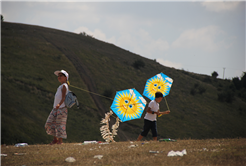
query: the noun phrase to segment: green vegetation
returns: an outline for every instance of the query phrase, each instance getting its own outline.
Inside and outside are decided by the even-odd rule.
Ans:
[[[217,78],[218,74],[215,70],[212,74],[213,79],[214,78]]]
[[[141,69],[140,68],[145,66],[145,63],[141,60],[137,60],[133,63],[133,67],[137,69]]]
[[[171,111],[169,115],[162,116],[158,120],[158,137],[205,139],[206,138],[223,138],[246,137],[245,126],[246,109],[245,89],[241,89],[233,88],[231,80],[212,79],[212,77],[166,67],[152,60],[140,56],[120,48],[112,44],[106,43],[85,35],[77,34],[36,26],[3,22],[2,25],[1,35],[2,39],[1,58],[2,63],[1,74],[1,116],[2,144],[14,144],[20,142],[26,142],[30,144],[43,143],[50,143],[53,138],[45,133],[44,125],[53,105],[54,95],[59,84],[56,77],[52,72],[63,69],[69,72],[71,85],[112,98],[114,97],[116,91],[132,88],[136,88],[142,94],[147,79],[158,73],[162,72],[170,77],[174,80],[170,93],[166,98]],[[104,113],[109,111],[112,101],[108,99],[104,98],[70,87],[78,97],[81,107],[79,110],[75,107],[69,110],[67,124],[68,139],[63,142],[81,142],[85,140],[97,140],[102,141],[99,130],[100,126],[100,120],[104,117]],[[143,114],[142,119],[121,123],[116,141],[135,140],[141,131],[143,126]],[[234,95],[232,102],[222,102],[218,100],[218,95],[227,89],[232,90]],[[161,102],[160,109],[163,111],[167,109],[165,102]],[[191,95],[191,89],[195,87],[196,95]],[[138,64],[138,67],[133,67],[134,62]],[[150,133],[146,139],[151,139]],[[114,117],[110,123],[114,124]]]
[[[1,22],[5,21],[4,20],[4,18],[2,14],[1,16]]]
[[[193,88],[191,89],[190,93],[191,95],[195,95],[196,93],[203,94],[205,91],[206,93],[206,88],[205,88],[198,83],[195,83]]]

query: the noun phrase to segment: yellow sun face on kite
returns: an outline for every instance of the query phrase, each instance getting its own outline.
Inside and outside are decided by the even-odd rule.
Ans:
[[[117,106],[119,114],[123,116],[123,117],[130,118],[130,119],[139,116],[141,114],[140,110],[141,106],[139,105],[139,101],[135,96],[131,96],[131,94],[126,92],[127,93],[122,93],[117,96],[116,99],[116,103],[115,105]]]
[[[164,81],[164,80],[157,77],[152,79],[151,79],[146,86],[147,91],[151,96],[155,96],[156,91],[157,92],[160,92],[164,94],[167,90],[168,89],[168,85],[166,81]]]

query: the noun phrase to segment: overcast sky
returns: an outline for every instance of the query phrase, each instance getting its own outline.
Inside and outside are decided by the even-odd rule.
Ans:
[[[223,68],[225,68],[225,78],[240,77],[245,70],[246,63],[245,52],[245,1],[227,2],[223,1],[217,2],[192,1],[180,2],[173,2],[161,1],[157,2],[145,1],[137,1],[133,2],[129,1],[113,2],[115,1],[103,2],[99,0],[96,2],[77,2],[52,1],[46,0],[45,2],[37,1],[31,1],[23,2],[21,1],[1,2],[1,12],[4,17],[4,21],[36,25],[58,29],[76,33],[85,32],[100,40],[117,45],[122,48],[150,59],[155,59],[163,65],[192,72],[209,75],[214,71],[218,72],[219,78],[223,78]]]

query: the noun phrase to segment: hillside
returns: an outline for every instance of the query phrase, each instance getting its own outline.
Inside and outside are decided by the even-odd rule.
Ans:
[[[213,79],[209,76],[196,74],[163,66],[153,60],[145,58],[111,44],[100,41],[89,36],[62,31],[43,27],[21,24],[2,22],[1,33],[1,116],[2,144],[13,144],[19,142],[26,142],[30,144],[51,142],[52,138],[45,133],[44,125],[49,114],[52,108],[54,95],[59,84],[56,77],[53,73],[56,70],[65,69],[70,75],[70,83],[75,86],[103,95],[113,98],[116,92],[124,89],[135,88],[142,94],[147,79],[158,73],[162,72],[172,78],[174,82],[170,93],[166,98],[172,113],[158,118],[158,132],[160,138],[166,137],[183,139],[186,138],[203,139],[208,138],[223,138],[246,137],[245,121],[246,115],[246,102],[235,94],[233,102],[222,102],[218,100],[218,94],[220,90],[231,85],[231,81],[227,80]],[[112,101],[71,87],[69,88],[76,93],[82,106],[79,110],[75,108],[69,110],[67,126],[68,139],[64,142],[81,142],[85,140],[102,140],[99,129],[100,127],[100,120],[104,117],[104,113],[108,112]],[[141,119],[121,123],[116,141],[135,140],[142,129],[143,123],[143,115]],[[199,87],[205,89],[203,93],[195,93],[191,94],[192,89]],[[132,65],[138,61],[144,62],[144,66],[138,69]],[[165,102],[162,102],[160,106],[161,110],[167,110]],[[148,138],[152,138],[150,132]]]

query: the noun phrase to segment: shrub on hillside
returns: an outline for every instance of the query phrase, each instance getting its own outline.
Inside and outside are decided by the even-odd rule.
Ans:
[[[190,93],[191,95],[195,95],[196,93],[203,94],[205,91],[206,93],[206,88],[202,86],[198,83],[195,83],[193,88],[191,89]]]
[[[242,115],[246,115],[246,109],[245,108],[241,108],[241,106],[238,110],[239,114]]]
[[[244,88],[241,90],[240,91],[238,95],[239,97],[245,99],[246,101],[246,88]]]
[[[234,94],[232,90],[227,90],[225,91],[220,92],[222,93],[218,93],[218,100],[222,102],[232,103],[232,102],[234,99]]]
[[[196,93],[196,92],[195,88],[192,88],[190,92],[191,95],[195,95]]]
[[[202,94],[207,91],[206,90],[204,87],[200,86],[198,89],[199,93]]]
[[[236,77],[232,79],[232,81],[236,88],[238,90],[242,88],[242,84],[239,78],[237,77]]]
[[[145,66],[145,63],[141,60],[137,60],[133,63],[133,67],[137,69],[141,69],[140,68]]]
[[[194,88],[198,88],[199,87],[199,83],[195,83],[194,86]]]
[[[113,90],[111,89],[105,89],[105,92],[104,90],[103,96],[105,96],[109,98],[112,98],[113,96]]]
[[[4,20],[3,15],[1,15],[1,20],[3,23]]]
[[[210,83],[212,83],[212,81],[210,77],[208,76],[206,76],[203,80],[203,82]]]
[[[231,82],[228,88],[234,92],[236,91],[236,88],[234,84],[232,83]]]
[[[246,88],[246,72],[244,72],[244,74],[241,78],[242,87]]]

